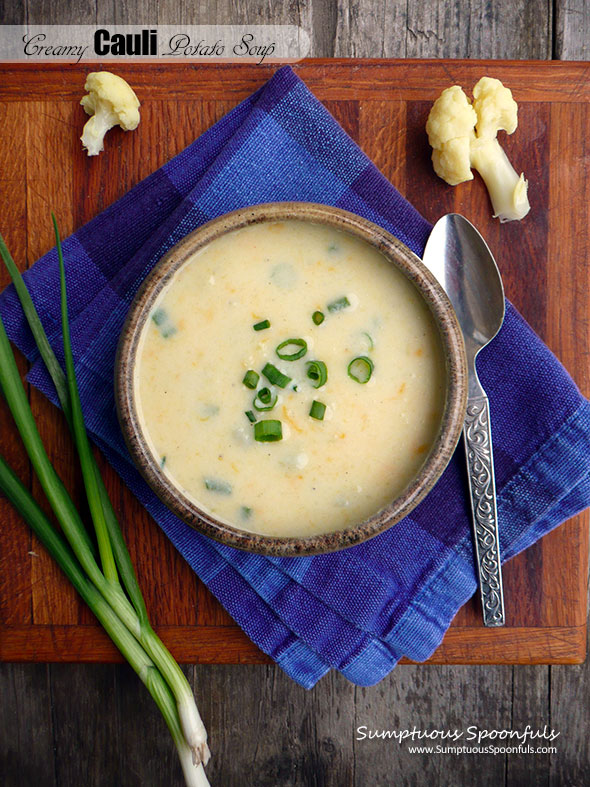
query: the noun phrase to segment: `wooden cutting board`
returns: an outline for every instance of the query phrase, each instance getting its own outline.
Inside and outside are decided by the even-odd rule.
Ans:
[[[515,62],[309,60],[295,67],[298,74],[399,190],[431,221],[450,211],[462,212],[482,230],[503,272],[507,295],[570,371],[586,397],[590,394],[589,264],[590,144],[587,138],[590,125],[590,65],[581,63]],[[23,269],[53,245],[48,211],[55,210],[64,235],[80,227],[180,150],[269,78],[275,67],[135,64],[115,68],[136,90],[142,103],[142,122],[136,133],[109,132],[104,154],[88,160],[78,140],[85,117],[79,105],[88,66],[0,66],[0,230]],[[476,600],[462,607],[431,663],[576,663],[585,660],[588,515],[576,516],[505,566],[506,628],[484,629]],[[0,659],[22,661],[117,661],[120,656],[25,525],[5,501],[0,501]],[[433,174],[424,126],[430,105],[444,87],[457,83],[469,91],[482,74],[498,77],[512,89],[519,106],[519,129],[503,143],[516,168],[529,178],[532,210],[524,222],[501,225],[492,218],[485,189],[479,178],[451,189]],[[118,511],[154,624],[179,661],[207,663],[269,663],[208,592],[110,468],[101,460],[109,491]],[[51,458],[77,501],[83,498],[62,416],[35,390],[30,391],[32,405]],[[3,404],[0,408],[0,448],[23,478],[40,492]],[[8,281],[1,270],[0,287]]]

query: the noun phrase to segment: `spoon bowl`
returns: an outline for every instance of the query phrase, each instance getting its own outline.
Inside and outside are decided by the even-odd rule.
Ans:
[[[475,359],[478,352],[494,338],[503,323],[505,308],[504,291],[500,273],[490,249],[476,228],[460,214],[450,214],[441,218],[435,225],[429,238],[424,257],[424,262],[442,285],[454,308],[464,336],[470,384],[470,394],[478,392],[479,383],[475,368]]]

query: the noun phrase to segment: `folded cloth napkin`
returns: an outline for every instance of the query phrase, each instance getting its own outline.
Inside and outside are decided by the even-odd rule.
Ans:
[[[374,539],[339,553],[306,558],[269,558],[237,551],[199,535],[171,514],[146,485],[130,461],[116,420],[112,382],[116,345],[129,305],[138,287],[160,257],[190,231],[224,212],[261,202],[291,200],[319,202],[351,210],[385,227],[421,256],[431,227],[380,173],[291,70],[285,66],[270,81],[182,152],[64,242],[74,352],[85,417],[92,436],[128,485],[201,578],[255,643],[297,681],[308,688],[333,667],[360,686],[374,684],[389,672],[403,654],[418,661],[428,658],[438,645],[457,610],[477,589],[462,450],[458,451],[432,492],[406,519]],[[481,353],[478,369],[491,403],[502,555],[507,560],[590,503],[590,404],[582,397],[569,375],[509,303],[504,325],[496,339]],[[55,351],[61,355],[57,257],[53,249],[24,274]],[[55,392],[36,351],[11,287],[0,298],[0,310],[11,338],[33,362],[29,380],[55,402]]]

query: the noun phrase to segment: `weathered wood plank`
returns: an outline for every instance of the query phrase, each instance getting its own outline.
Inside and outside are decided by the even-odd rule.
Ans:
[[[355,688],[340,676],[333,674],[325,677],[311,693],[300,688],[275,667],[258,667],[244,666],[237,681],[234,669],[227,667],[199,667],[195,669],[196,694],[205,722],[209,726],[212,757],[208,772],[211,783],[232,787],[251,785],[258,787],[345,787],[353,784],[353,765],[351,754]]]
[[[120,783],[122,769],[127,772],[127,764],[119,759],[124,751],[115,742],[123,725],[119,717],[116,688],[116,671],[111,665],[102,665],[93,670],[90,682],[87,678],[87,671],[82,665],[50,665],[49,670],[50,678],[54,744],[56,752],[55,765],[56,781],[58,785],[115,785]]]
[[[512,684],[513,690],[510,729],[523,733],[529,724],[531,729],[542,731],[545,725],[549,725],[551,719],[549,705],[549,678],[548,669],[536,667],[516,666],[513,669]],[[520,787],[525,784],[529,787],[544,787],[548,784],[550,759],[550,754],[533,754],[516,753],[507,756],[506,787]],[[505,744],[515,745],[519,743],[518,738]],[[532,745],[537,745],[536,740]]]
[[[184,783],[182,772],[176,750],[168,729],[152,698],[128,666],[115,669],[117,713],[118,726],[115,740],[110,741],[114,747],[113,758],[117,760],[119,773],[116,780],[109,782],[99,776],[96,786],[111,784],[120,787],[166,787],[181,787]],[[113,723],[105,719],[105,729],[113,730]],[[190,679],[193,667],[185,670]]]
[[[355,785],[379,785],[400,784],[421,786],[431,784],[440,787],[475,784],[479,787],[494,787],[504,783],[505,757],[488,754],[458,756],[453,754],[423,755],[409,753],[408,746],[432,744],[429,740],[400,740],[380,737],[369,738],[369,731],[402,730],[465,732],[458,740],[433,740],[432,745],[472,745],[477,742],[466,740],[468,726],[474,726],[478,729],[510,729],[512,690],[512,667],[439,667],[429,672],[418,666],[397,669],[377,686],[357,689],[354,745]],[[359,727],[368,728],[356,734]],[[363,733],[368,737],[359,740]]]
[[[407,26],[408,4],[403,0],[373,0],[365,1],[338,2],[337,23],[333,55],[337,57],[391,57],[398,58],[406,56],[408,32]]]
[[[19,0],[4,0],[0,7],[0,24],[5,25],[10,25],[21,24],[25,22],[26,14],[26,7],[24,3]]]
[[[311,23],[309,27],[302,25],[311,38],[311,48],[309,56],[314,57],[335,57],[337,47],[336,40],[338,25],[338,3],[333,0],[313,0],[309,3],[311,10]]]
[[[521,3],[515,2],[491,3],[484,0],[472,0],[468,2],[438,0],[427,3],[408,3],[406,57],[415,57],[517,59],[551,59],[551,44],[552,4],[550,0],[533,0]]]
[[[54,766],[53,730],[50,699],[49,666],[41,664],[29,665],[25,669],[20,665],[2,664],[0,669],[0,779],[4,787],[22,787],[29,784],[38,787],[53,787],[57,784]]]
[[[326,24],[332,15],[330,9],[334,4],[324,0],[317,0],[317,4],[309,2],[273,3],[268,0],[248,0],[248,2],[232,2],[232,0],[218,0],[214,5],[206,3],[194,3],[189,0],[158,0],[158,23],[162,25],[178,25],[180,30],[182,25],[297,25],[307,32],[310,38],[311,52],[314,56],[328,57],[332,55],[331,24]],[[311,19],[314,12],[316,17]]]
[[[103,25],[122,25],[126,24],[139,25],[154,25],[158,23],[158,8],[159,4],[158,0],[133,0],[129,3],[128,0],[96,0],[96,23]]]
[[[22,5],[26,7],[26,22],[31,25],[62,24],[94,24],[97,20],[96,0],[62,0],[58,3],[54,3],[50,0],[23,0]]]
[[[555,37],[553,49],[554,57],[561,60],[590,60],[590,0],[556,0]]]
[[[588,729],[590,729],[590,703],[586,700],[590,693],[590,667],[588,663],[568,668],[562,667],[549,667],[550,683],[550,717],[551,727],[560,733],[554,744],[558,752],[550,755],[550,778],[549,783],[551,787],[560,787],[564,785],[587,785],[590,768],[590,755],[588,743]]]

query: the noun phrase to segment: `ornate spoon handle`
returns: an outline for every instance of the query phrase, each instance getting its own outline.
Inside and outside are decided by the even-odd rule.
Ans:
[[[469,483],[472,506],[474,536],[484,622],[485,626],[504,626],[505,616],[499,546],[499,539],[489,402],[485,394],[469,398],[467,406],[464,433]]]

